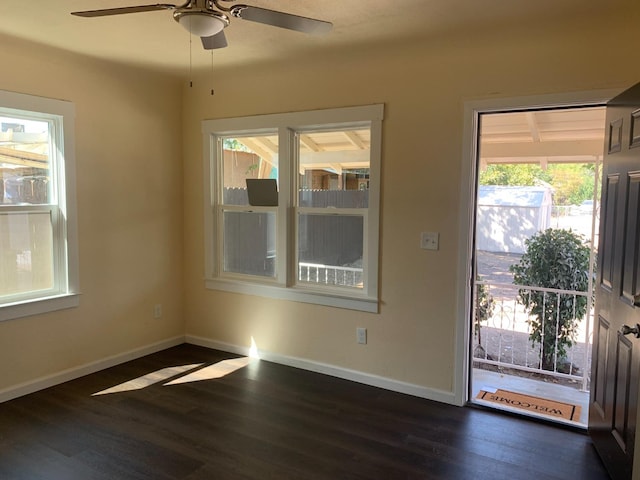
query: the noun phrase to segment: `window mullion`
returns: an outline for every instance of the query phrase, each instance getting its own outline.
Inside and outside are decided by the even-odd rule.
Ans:
[[[280,272],[279,283],[286,286],[290,286],[294,278],[293,271],[295,260],[291,255],[291,245],[293,245],[293,217],[292,213],[295,203],[295,186],[296,176],[291,173],[295,163],[294,155],[296,138],[294,132],[285,126],[281,126],[278,130],[279,142],[279,195],[279,211],[277,231],[277,245],[278,271]]]
[[[317,214],[339,216],[365,216],[368,209],[364,208],[342,208],[338,209],[330,207],[297,207],[297,214]]]
[[[211,199],[211,204],[213,219],[213,226],[215,239],[215,248],[213,248],[213,255],[211,267],[213,276],[215,277],[221,275],[223,271],[221,263],[224,257],[224,236],[223,227],[224,223],[223,212],[223,196],[224,191],[223,172],[224,153],[223,144],[223,138],[216,136],[211,138],[212,147],[215,151],[215,156],[216,160],[212,169],[209,184]]]

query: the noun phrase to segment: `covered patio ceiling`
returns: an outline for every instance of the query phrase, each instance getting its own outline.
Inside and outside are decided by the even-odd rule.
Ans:
[[[28,133],[20,131],[14,132],[12,128],[2,129],[0,131],[0,168],[6,168],[10,169],[23,167],[45,169],[49,169],[49,146],[47,133]],[[0,123],[3,126],[6,124]]]
[[[307,132],[299,134],[300,156],[300,173],[304,174],[305,170],[326,170],[341,174],[344,169],[358,169],[369,168],[370,130],[366,129],[361,129],[312,132]],[[235,139],[270,164],[277,166],[278,152],[278,138],[276,134],[251,137],[240,137]]]
[[[602,160],[603,155],[605,126],[605,107],[586,107],[578,108],[483,114],[480,121],[480,164],[482,169],[491,164],[507,164],[519,163],[538,164],[544,169],[548,163],[594,163]],[[368,168],[369,131],[365,129],[340,131],[304,133],[300,135],[301,173],[308,169],[324,169],[340,173],[345,168]],[[241,137],[238,141],[270,163],[277,163],[278,137],[274,134],[252,137]]]
[[[488,114],[482,115],[480,121],[480,166],[485,169],[488,164],[515,163],[530,163],[539,164],[543,169],[549,163],[594,163],[602,160],[604,147],[605,127],[605,107],[600,107],[577,108]]]

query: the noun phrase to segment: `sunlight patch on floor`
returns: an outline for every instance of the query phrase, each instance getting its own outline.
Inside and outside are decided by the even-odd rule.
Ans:
[[[174,385],[200,381],[221,378],[242,368],[247,366],[252,360],[249,356],[239,358],[224,360],[204,368],[199,369],[195,371],[166,383],[165,386]]]
[[[163,384],[163,386],[168,386],[221,378],[249,365],[250,363],[258,361],[257,355],[254,351],[253,356],[236,358],[224,360],[208,366],[204,363],[199,363],[165,368],[128,381],[93,394],[92,396],[102,395],[140,390],[153,385],[164,382],[174,377],[176,378]],[[255,343],[251,342],[254,348]]]
[[[165,368],[148,374],[101,391],[91,395],[93,396],[124,392],[131,391],[140,390],[147,387],[164,381],[170,378],[184,373],[190,370],[203,366],[205,364],[201,363],[199,364],[195,364],[178,366]]]

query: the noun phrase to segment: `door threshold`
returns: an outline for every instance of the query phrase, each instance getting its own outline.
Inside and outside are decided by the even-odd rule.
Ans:
[[[528,417],[537,418],[585,430],[587,429],[588,421],[589,393],[575,388],[550,382],[485,370],[475,368],[473,372],[473,379],[470,402],[490,408]],[[494,394],[499,391],[513,392],[515,398],[503,398]],[[493,401],[483,400],[483,396],[488,399],[493,397]],[[560,402],[557,406],[551,402]],[[545,410],[553,414],[543,413]],[[564,419],[560,414],[566,415]]]

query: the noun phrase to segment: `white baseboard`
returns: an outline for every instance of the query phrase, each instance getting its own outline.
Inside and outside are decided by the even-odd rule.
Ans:
[[[178,345],[185,343],[185,336],[178,336],[173,338],[109,357],[77,367],[66,370],[28,382],[4,389],[0,391],[0,403],[66,382],[116,365]]]
[[[367,385],[453,405],[458,405],[455,393],[425,387],[341,367],[300,358],[281,355],[260,350],[258,354],[260,359],[276,363],[336,377]],[[185,342],[192,344],[246,356],[249,356],[249,347],[238,346],[192,335],[185,335]]]
[[[246,356],[250,354],[249,347],[240,346],[191,335],[179,336],[73,368],[15,386],[0,390],[0,403],[63,383],[138,358],[184,343],[188,343]],[[305,370],[323,374],[418,397],[454,405],[457,405],[455,393],[425,387],[345,368],[301,358],[288,356],[259,350],[258,356],[264,360]]]

